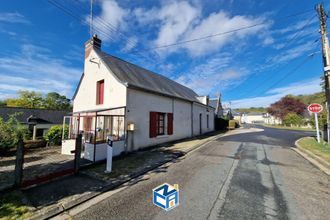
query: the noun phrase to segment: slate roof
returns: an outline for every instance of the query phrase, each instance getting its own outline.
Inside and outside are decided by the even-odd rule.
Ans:
[[[37,121],[37,123],[42,124],[62,124],[63,122],[63,116],[71,114],[67,111],[58,110],[38,109],[21,108],[17,107],[0,107],[0,117],[4,119],[4,121],[7,121],[10,115],[17,113],[23,113],[19,115],[18,114],[17,119],[22,123],[27,123],[29,118],[30,118]]]
[[[210,106],[216,109],[217,107],[218,99],[210,99],[209,102],[209,106]]]
[[[196,97],[198,96],[193,90],[178,83],[163,76],[123,60],[114,56],[109,55],[99,50],[95,49],[95,51],[108,68],[110,69],[118,80],[129,87],[145,90],[161,94],[186,100],[196,102],[200,102]]]

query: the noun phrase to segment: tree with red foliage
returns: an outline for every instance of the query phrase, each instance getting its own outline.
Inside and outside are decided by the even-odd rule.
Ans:
[[[293,97],[289,96],[285,96],[278,101],[270,105],[271,106],[267,108],[267,110],[270,114],[279,118],[283,120],[285,116],[289,113],[295,113],[298,115],[303,115],[304,112],[307,106],[304,103],[297,99]]]

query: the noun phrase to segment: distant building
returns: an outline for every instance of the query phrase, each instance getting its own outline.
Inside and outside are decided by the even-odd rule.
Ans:
[[[220,95],[216,98],[210,99],[209,101],[209,105],[215,109],[215,117],[219,118],[223,118],[224,116],[224,110],[222,106],[221,99],[221,94],[218,94]]]
[[[277,118],[273,116],[268,113],[264,113],[254,112],[256,113],[250,112],[252,113],[246,113],[236,114],[234,115],[234,119],[239,121],[240,123],[245,124],[243,123],[252,124],[280,124],[282,123],[281,119]]]
[[[63,123],[63,117],[68,114],[68,111],[59,110],[39,109],[26,108],[16,107],[0,107],[0,117],[5,121],[9,120],[10,115],[17,114],[17,117],[16,117],[21,124],[28,126],[28,129],[31,131],[33,139],[39,138],[44,136],[49,128],[54,125],[61,124]]]

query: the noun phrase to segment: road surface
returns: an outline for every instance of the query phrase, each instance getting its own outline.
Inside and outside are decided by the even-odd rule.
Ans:
[[[294,140],[312,133],[305,132],[264,128],[265,131],[240,134],[222,137],[209,143],[169,166],[152,172],[139,179],[133,184],[92,206],[83,208],[73,216],[73,219],[329,219],[330,213],[330,178],[289,148],[294,145]],[[152,189],[165,182],[172,184],[179,184],[180,190],[180,205],[172,210],[167,212],[157,207],[152,204]]]

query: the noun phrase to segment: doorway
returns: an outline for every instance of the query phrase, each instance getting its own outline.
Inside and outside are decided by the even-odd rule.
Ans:
[[[200,112],[199,117],[200,132],[200,136],[202,133],[202,115]]]

